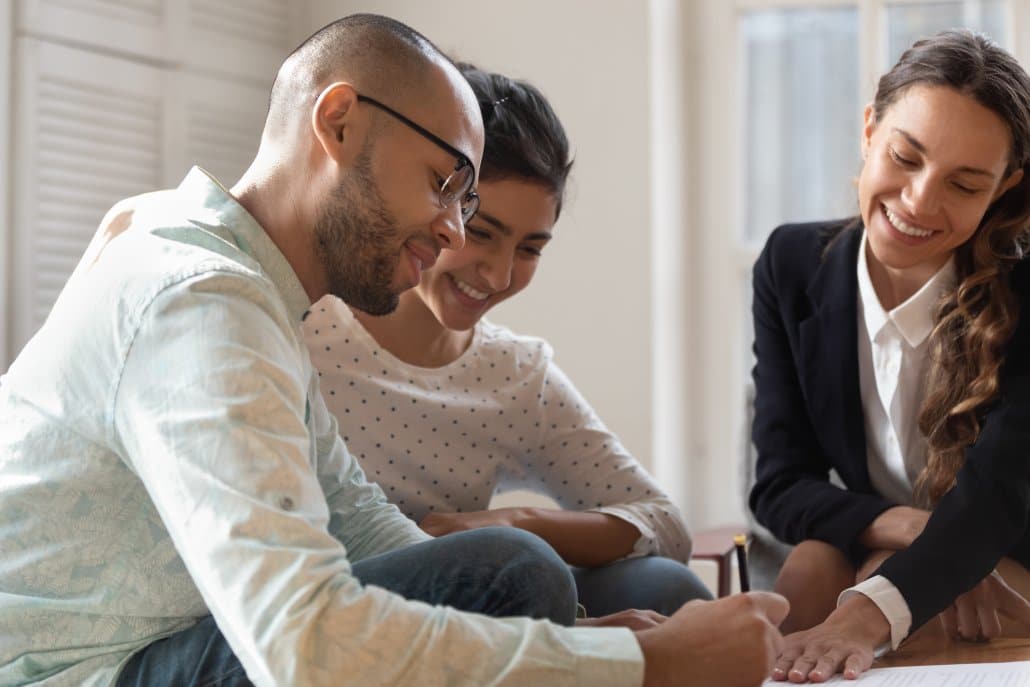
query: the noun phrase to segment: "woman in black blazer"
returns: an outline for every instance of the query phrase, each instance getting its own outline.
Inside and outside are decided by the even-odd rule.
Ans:
[[[972,640],[998,635],[998,613],[1014,615],[1030,628],[1030,604],[1015,589],[1030,590],[1030,314],[1030,260],[1021,260],[1030,241],[1030,78],[1013,58],[985,38],[966,32],[947,32],[915,44],[880,81],[874,102],[866,109],[862,143],[864,161],[858,184],[860,216],[851,220],[779,227],[771,236],[754,269],[756,482],[749,501],[757,519],[781,539],[796,545],[776,585],[793,603],[784,633],[792,631],[773,678],[822,681],[840,669],[852,677],[869,667],[875,648],[894,645],[940,612],[951,633]],[[840,476],[844,489],[829,483],[831,468]],[[837,594],[863,580],[862,585],[838,599]]]

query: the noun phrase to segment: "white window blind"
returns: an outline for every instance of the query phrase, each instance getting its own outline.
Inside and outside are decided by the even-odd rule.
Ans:
[[[119,198],[158,187],[161,182],[160,166],[163,144],[162,101],[163,74],[159,69],[25,37],[18,41],[14,160],[15,164],[14,226],[13,237],[16,248],[14,270],[14,336],[15,350],[39,327],[106,209]]]
[[[200,165],[228,185],[236,181],[256,152],[267,107],[268,91],[280,62],[299,39],[304,4],[283,0],[20,0],[16,6],[13,105],[9,123],[13,145],[10,168],[12,221],[5,240],[10,245],[10,273],[0,294],[0,311],[4,316],[0,362],[1,372],[42,323],[105,211],[117,200],[138,193],[177,185],[191,164]]]

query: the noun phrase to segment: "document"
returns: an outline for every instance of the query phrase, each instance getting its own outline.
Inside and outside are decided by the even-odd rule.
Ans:
[[[863,687],[1030,687],[1030,661],[1018,662],[967,664],[872,669],[864,673],[856,680],[845,680],[839,675],[821,684],[852,685]],[[762,687],[784,687],[793,683],[767,680]]]

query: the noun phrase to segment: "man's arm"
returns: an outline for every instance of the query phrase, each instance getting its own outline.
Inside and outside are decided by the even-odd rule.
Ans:
[[[362,587],[352,575],[347,550],[329,531],[331,514],[313,465],[316,455],[305,423],[306,387],[301,346],[275,292],[251,276],[227,272],[203,275],[165,288],[141,316],[120,376],[110,428],[125,460],[142,480],[175,546],[217,624],[256,685],[392,684],[518,685],[536,683],[542,675],[557,685],[637,685],[642,675],[640,649],[627,629],[576,630],[521,618],[497,620],[406,600],[373,586]]]
[[[336,418],[330,413],[317,386],[317,375],[313,375],[309,394],[316,445],[317,472],[330,512],[329,530],[346,548],[350,562],[356,562],[375,555],[421,542],[431,538],[387,500],[380,486],[368,481],[360,465],[349,452],[340,435]]]

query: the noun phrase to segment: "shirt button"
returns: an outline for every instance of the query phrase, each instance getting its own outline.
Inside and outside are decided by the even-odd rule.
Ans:
[[[279,504],[282,509],[286,511],[292,511],[295,505],[293,500],[290,496],[285,496],[280,499]]]

